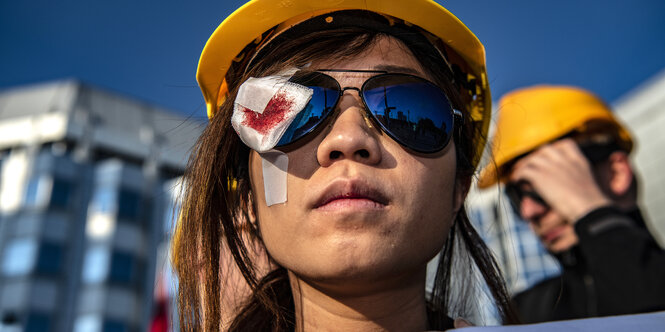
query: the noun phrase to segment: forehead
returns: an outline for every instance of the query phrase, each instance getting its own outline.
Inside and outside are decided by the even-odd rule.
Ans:
[[[431,80],[431,76],[423,67],[406,45],[396,38],[389,36],[381,36],[376,39],[368,48],[358,55],[342,59],[337,58],[333,55],[329,58],[312,61],[311,68],[316,69],[344,69],[367,70],[381,70],[389,72],[405,73],[427,78]],[[344,73],[343,77],[367,77],[368,73]]]

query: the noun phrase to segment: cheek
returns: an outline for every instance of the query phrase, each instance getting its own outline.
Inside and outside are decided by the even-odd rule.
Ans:
[[[408,160],[400,160],[408,167],[404,167],[404,173],[400,175],[403,179],[402,184],[411,191],[405,193],[405,215],[411,216],[410,225],[411,241],[427,244],[438,251],[444,242],[455,217],[457,208],[456,200],[455,155],[452,151],[439,158],[422,158],[412,157]]]
[[[456,180],[455,158],[454,148],[449,152],[438,158],[433,158],[411,157],[411,161],[402,161],[407,165],[404,169],[405,184],[413,183],[413,198],[421,204],[430,206],[433,204],[442,207],[446,207],[451,206],[454,202],[457,191]],[[454,209],[447,210],[452,215]]]
[[[310,173],[312,168],[309,164],[304,162],[294,163],[293,160],[303,160],[302,150],[287,153],[289,160],[286,189],[287,197],[286,202],[267,206],[266,202],[263,176],[262,159],[258,153],[252,151],[249,158],[250,180],[253,200],[257,219],[264,244],[269,251],[275,258],[279,257],[292,246],[293,235],[299,232],[302,221],[306,219],[299,206],[303,206],[305,197],[300,194],[306,189],[307,179],[293,173]]]
[[[279,206],[282,204],[273,205],[272,208],[267,206],[266,201],[266,195],[264,185],[262,162],[261,156],[257,152],[252,151],[249,159],[250,179],[252,196],[254,203],[253,205],[256,209],[255,213],[260,225],[259,225],[262,233],[264,232],[263,221],[270,220],[278,218],[277,209],[273,208]]]
[[[256,208],[255,214],[258,222],[259,228],[264,244],[268,250],[274,239],[284,238],[278,234],[281,229],[276,226],[277,221],[283,218],[281,207],[285,204],[278,204],[268,207],[266,203],[262,164],[262,157],[257,153],[252,151],[249,158],[250,179],[252,195],[254,202],[253,206]]]

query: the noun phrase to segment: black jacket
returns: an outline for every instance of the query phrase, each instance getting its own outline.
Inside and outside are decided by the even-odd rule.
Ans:
[[[655,241],[645,226],[643,219],[638,209],[627,213],[607,206],[593,211],[578,221],[574,226],[579,239],[578,245],[557,257],[563,270],[560,276],[543,281],[529,289],[515,295],[513,299],[524,323],[646,312],[660,310],[665,310],[665,253]]]

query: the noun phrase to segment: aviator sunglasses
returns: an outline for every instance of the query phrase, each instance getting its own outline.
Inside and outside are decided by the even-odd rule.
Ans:
[[[456,117],[462,119],[462,113],[454,108],[445,93],[435,84],[423,78],[414,75],[373,70],[344,70],[322,69],[315,71],[304,71],[296,73],[289,81],[305,86],[313,90],[313,94],[309,102],[293,121],[278,143],[278,147],[290,144],[312,132],[332,114],[345,90],[354,90],[358,92],[364,105],[365,110],[387,135],[403,146],[421,153],[434,153],[446,147],[452,135]],[[353,72],[378,74],[367,79],[360,89],[355,87],[341,87],[338,81],[323,72]]]
[[[545,207],[549,207],[546,201],[534,190],[529,188],[530,186],[529,182],[522,180],[521,181],[508,183],[505,186],[504,190],[507,197],[513,209],[517,215],[521,215],[521,205],[523,200],[527,197],[531,199],[535,202]]]

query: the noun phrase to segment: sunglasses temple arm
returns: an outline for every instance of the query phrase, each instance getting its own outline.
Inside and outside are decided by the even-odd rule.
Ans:
[[[461,123],[464,123],[464,118],[463,114],[460,110],[454,109],[453,110],[453,115],[458,118],[460,119]]]

